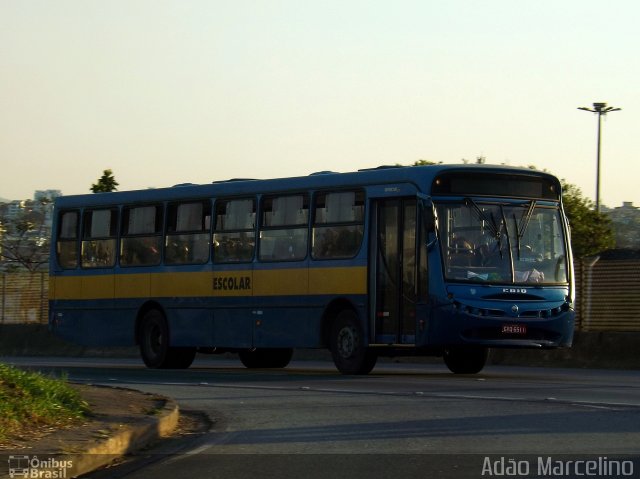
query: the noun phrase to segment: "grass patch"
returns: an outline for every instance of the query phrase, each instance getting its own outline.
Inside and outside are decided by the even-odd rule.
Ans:
[[[25,433],[46,427],[64,427],[83,417],[89,410],[87,402],[82,399],[77,391],[67,383],[66,378],[60,379],[51,378],[38,373],[23,370],[0,363],[0,442],[17,437],[24,437]]]

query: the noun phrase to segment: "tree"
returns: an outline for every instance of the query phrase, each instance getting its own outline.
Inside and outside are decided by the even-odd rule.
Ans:
[[[119,184],[114,178],[113,173],[111,169],[104,169],[103,174],[96,183],[92,185],[90,189],[94,193],[111,192],[116,191]]]
[[[440,163],[441,164],[442,162],[437,163],[433,161],[421,159],[420,160],[416,160],[413,164],[408,166],[423,166],[435,165]],[[395,166],[400,167],[402,167],[407,166],[396,162]]]
[[[23,268],[31,272],[47,269],[49,257],[50,232],[45,223],[45,217],[43,210],[49,200],[42,200],[28,207],[14,218],[0,222],[0,257],[6,270],[18,270]]]
[[[419,159],[421,160],[416,160],[412,166],[422,166],[435,165],[438,163],[429,160]]]
[[[615,236],[611,220],[607,215],[597,212],[592,201],[584,197],[580,189],[576,186],[563,179],[561,181],[563,193],[562,197],[565,211],[569,220],[571,228],[571,242],[573,255],[577,258],[594,255],[615,247]],[[413,166],[427,165],[436,163],[425,160],[417,160]],[[486,159],[480,156],[475,159],[477,164],[486,164]],[[527,165],[528,169],[537,170],[536,165]],[[468,160],[462,159],[463,163],[468,164]]]
[[[563,205],[571,227],[571,241],[572,251],[575,258],[580,258],[597,254],[601,252],[615,247],[615,237],[611,220],[604,214],[597,212],[592,201],[584,197],[580,188],[575,185],[568,183],[565,179],[561,179]],[[528,169],[537,170],[536,165],[527,165]]]
[[[593,202],[583,196],[581,191],[578,187],[567,182],[561,179],[563,194],[563,203],[571,228],[571,241],[573,253],[576,258],[593,255],[615,247],[615,238],[610,219],[605,215],[596,211]]]
[[[482,155],[480,155],[476,157],[475,164],[486,164],[486,157]],[[464,157],[461,161],[465,164],[469,164],[470,162],[466,159]]]

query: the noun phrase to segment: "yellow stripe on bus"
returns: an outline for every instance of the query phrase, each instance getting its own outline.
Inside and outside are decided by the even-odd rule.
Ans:
[[[366,267],[344,267],[340,268],[317,268],[309,269],[309,288],[312,294],[333,294],[337,295],[356,294],[366,294],[367,290],[367,284]]]
[[[113,299],[115,294],[115,275],[101,275],[99,276],[83,276],[81,281],[82,287],[82,294],[83,298],[108,299]]]
[[[151,296],[151,274],[123,274],[121,275],[115,275],[115,298],[126,298],[147,297]]]
[[[114,299],[156,297],[236,297],[269,296],[331,295],[366,294],[367,288],[366,267],[343,267],[339,268],[304,268],[202,272],[178,272],[83,276],[63,276],[51,277],[50,300],[69,300]]]
[[[173,273],[155,273],[150,275],[151,288],[149,297],[203,297],[212,295],[211,272]]]
[[[62,300],[73,299],[82,299],[82,276],[65,277],[59,276],[49,276],[50,284],[54,283],[53,293],[49,290],[49,298]]]
[[[256,296],[300,295],[304,295],[309,294],[309,274],[307,269],[258,270],[253,272],[255,281],[253,293]]]

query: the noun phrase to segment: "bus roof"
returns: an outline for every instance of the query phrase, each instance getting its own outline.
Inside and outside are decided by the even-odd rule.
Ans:
[[[324,189],[386,184],[411,183],[423,191],[428,191],[434,178],[445,173],[499,173],[550,179],[559,186],[558,180],[551,174],[532,169],[499,165],[457,164],[438,164],[422,166],[384,166],[352,172],[339,173],[326,171],[315,173],[305,176],[270,179],[248,179],[238,178],[197,185],[189,183],[180,184],[170,187],[102,193],[63,196],[56,198],[56,206],[63,208],[83,206],[96,206],[135,202],[155,202],[177,200],[187,198],[202,198],[224,196],[238,196],[262,193],[266,194],[278,192],[311,189]]]

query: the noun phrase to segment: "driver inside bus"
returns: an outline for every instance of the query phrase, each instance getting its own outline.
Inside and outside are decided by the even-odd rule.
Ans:
[[[502,269],[494,274],[493,278],[509,278],[510,274],[510,267],[508,270],[508,252],[501,250],[500,242],[496,241],[491,244],[483,244],[479,246],[475,252],[478,264],[485,267]],[[518,262],[514,261],[515,271],[515,281],[518,283],[540,283],[544,282],[544,273],[534,268],[533,263],[539,262],[539,256],[535,255],[531,246],[525,245],[522,249],[521,258]],[[523,267],[520,271],[518,266]]]
[[[475,262],[475,251],[474,246],[470,241],[463,237],[459,237],[453,240],[451,248],[451,265],[454,266],[467,266],[465,267],[473,266]]]

